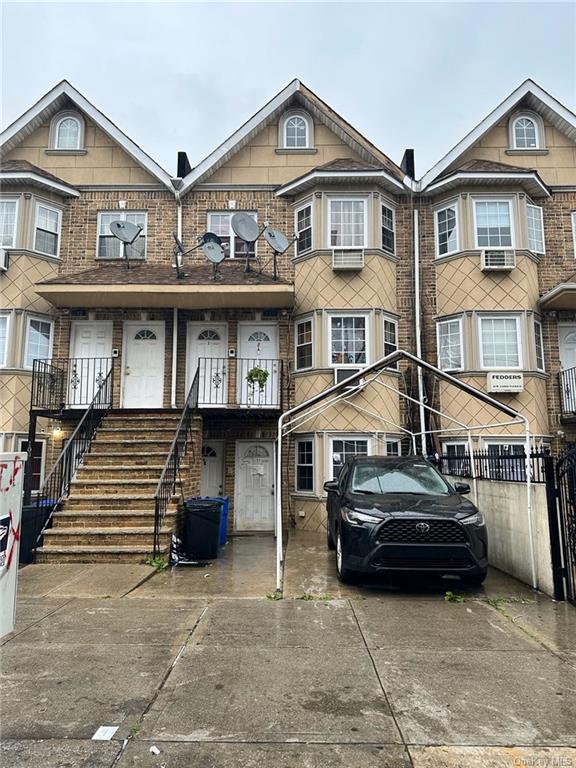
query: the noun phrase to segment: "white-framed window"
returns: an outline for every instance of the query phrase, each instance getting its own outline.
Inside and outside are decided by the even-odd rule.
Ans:
[[[314,493],[314,442],[312,437],[296,438],[295,443],[296,480],[295,487],[296,492],[309,493]]]
[[[498,316],[482,316],[478,317],[479,327],[481,368],[486,369],[517,369],[522,367],[522,358],[520,324],[520,317],[510,316],[496,315]]]
[[[576,211],[573,211],[571,214],[572,230],[573,248],[573,252],[575,259],[576,257]]]
[[[240,211],[234,211],[230,212],[209,212],[207,223],[209,231],[219,236],[225,249],[226,257],[231,259],[238,258],[246,258],[246,242],[236,237],[232,229],[231,222],[232,216]],[[252,242],[249,246],[248,257],[255,257],[256,253],[256,244]],[[256,221],[258,215],[254,212],[245,212]]]
[[[528,245],[529,249],[536,253],[545,254],[544,226],[543,223],[543,209],[530,203],[526,204],[527,223]]]
[[[383,316],[383,348],[384,356],[392,353],[398,349],[398,322],[397,320],[387,316]],[[398,362],[390,364],[388,367],[394,369],[398,369]]]
[[[484,442],[485,457],[481,464],[481,470],[483,475],[493,479],[521,482],[525,482],[526,478],[525,451],[525,443],[497,439]]]
[[[366,247],[367,235],[367,200],[363,198],[332,198],[328,199],[328,242],[330,248],[361,248]]]
[[[385,442],[385,446],[386,456],[402,456],[402,443],[400,438],[386,438]]]
[[[468,457],[468,443],[461,441],[448,441],[443,443],[442,447],[443,457],[445,457],[442,469],[443,473],[459,476],[469,477],[471,473],[470,461]]]
[[[35,359],[50,359],[52,352],[53,330],[53,321],[47,319],[28,315],[26,323],[25,352],[24,357],[24,368],[33,369],[33,363]]]
[[[538,319],[534,319],[534,328],[535,350],[535,356],[536,368],[541,371],[545,371],[543,336],[543,331],[542,324]]]
[[[1,312],[0,315],[0,367],[6,367],[8,360],[8,345],[10,321],[10,313]]]
[[[328,459],[329,463],[328,472],[328,479],[331,480],[337,478],[343,466],[348,459],[357,456],[363,456],[370,455],[371,451],[371,438],[362,435],[347,434],[343,435],[334,435],[329,437],[329,446]]]
[[[146,259],[147,221],[147,213],[143,211],[133,211],[120,210],[118,211],[98,212],[98,237],[96,255],[97,259],[120,259],[123,254],[121,241],[110,232],[110,224],[114,221],[125,221],[143,228],[141,233],[131,245],[126,245],[126,255],[129,259],[142,260]]]
[[[459,250],[458,229],[458,218],[457,203],[451,204],[435,210],[435,232],[436,256],[444,256],[455,252]]]
[[[462,318],[454,318],[452,319],[437,321],[437,334],[438,366],[441,370],[450,371],[462,370],[464,366],[463,355],[463,339]]]
[[[313,122],[310,115],[302,111],[291,111],[282,116],[279,122],[279,146],[281,149],[294,150],[304,150],[313,148]]]
[[[395,253],[395,211],[389,206],[383,203],[381,206],[381,246],[384,251],[393,254]]]
[[[0,246],[6,248],[14,248],[16,244],[18,209],[18,199],[1,198],[0,201]]]
[[[36,206],[34,244],[34,250],[49,255],[58,256],[60,247],[61,220],[62,216],[61,210],[44,203],[38,202]]]
[[[81,127],[80,122],[75,116],[67,116],[60,119],[55,126],[55,149],[74,150],[81,149]]]
[[[295,209],[295,234],[297,235],[296,248],[296,255],[300,255],[312,249],[313,239],[312,203],[310,202]]]
[[[295,369],[298,370],[313,368],[313,319],[311,317],[299,320],[295,324]]]
[[[476,248],[509,248],[514,247],[514,234],[512,216],[513,216],[512,201],[504,199],[486,199],[482,200],[476,199],[474,203],[475,234]]]
[[[533,117],[526,115],[519,115],[512,121],[512,140],[514,149],[538,149],[540,145],[539,128],[537,121]]]
[[[46,451],[46,439],[37,439],[34,443],[31,457],[29,459],[32,465],[31,476],[31,489],[33,493],[37,493],[41,489],[44,479]],[[18,438],[17,450],[27,453],[28,447],[28,440],[25,438]]]
[[[356,367],[366,365],[369,361],[368,351],[369,347],[368,326],[369,314],[328,314],[329,330],[328,336],[329,344],[329,365],[334,366],[341,366]]]

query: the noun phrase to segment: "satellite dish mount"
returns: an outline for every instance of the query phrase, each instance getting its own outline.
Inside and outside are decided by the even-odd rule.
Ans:
[[[143,229],[141,226],[122,220],[115,220],[110,223],[110,230],[113,236],[120,240],[122,247],[122,257],[126,262],[127,269],[130,270],[130,264],[128,254],[126,248],[127,245],[132,245],[140,235]]]

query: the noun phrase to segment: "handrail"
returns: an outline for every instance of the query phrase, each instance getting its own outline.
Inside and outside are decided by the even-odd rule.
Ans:
[[[94,436],[104,417],[111,407],[113,390],[113,372],[111,368],[98,388],[94,397],[56,461],[31,506],[36,507],[34,518],[35,533],[34,546],[35,551],[45,530],[64,497],[69,493],[70,485],[84,456],[91,446]]]
[[[468,478],[485,479],[495,481],[526,482],[526,457],[523,452],[519,454],[496,453],[489,450],[479,450],[472,453],[472,463],[468,454],[454,455],[442,455],[438,457],[439,470],[444,474]],[[530,457],[530,478],[532,483],[541,484],[546,483],[546,477],[545,466],[547,461],[551,460],[549,451],[545,449],[531,452]]]
[[[561,370],[558,374],[558,380],[560,396],[560,410],[561,416],[576,416],[576,366]]]
[[[35,359],[33,363],[30,410],[39,410],[56,412],[66,408],[84,408],[89,406],[103,381],[114,365],[114,357],[94,357],[92,358],[63,358]]]
[[[160,532],[170,499],[174,493],[178,479],[178,472],[181,461],[186,452],[192,416],[198,405],[199,374],[197,370],[184,405],[178,425],[156,489],[154,500],[155,501],[153,557],[160,555]]]

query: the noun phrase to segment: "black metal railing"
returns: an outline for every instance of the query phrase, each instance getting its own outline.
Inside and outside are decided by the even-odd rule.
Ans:
[[[576,418],[576,367],[572,367],[560,371],[558,375],[560,398],[560,409],[561,417],[569,417]]]
[[[48,360],[40,359],[34,360],[33,366],[31,392],[31,410],[60,411],[66,408],[79,408],[88,407],[92,402],[101,385],[109,374],[113,375],[113,357],[96,357],[94,358],[53,358]]]
[[[190,389],[163,469],[156,489],[155,496],[154,543],[153,555],[157,557],[160,553],[160,532],[170,501],[174,494],[179,477],[179,470],[182,459],[186,454],[191,428],[192,419],[198,405],[198,389],[199,375],[197,371]]]
[[[32,518],[34,549],[38,546],[44,531],[64,498],[68,495],[71,483],[85,455],[90,448],[96,432],[104,417],[111,407],[113,377],[110,369],[99,386],[92,400],[38,492],[29,505],[32,509]]]
[[[198,371],[199,393],[198,406],[203,408],[212,407],[232,408],[236,407],[247,408],[264,408],[277,409],[282,408],[282,376],[283,372],[282,361],[278,359],[240,358],[200,358],[198,362]],[[259,382],[257,379],[260,371],[266,372]]]
[[[526,482],[526,458],[524,453],[517,454],[499,453],[488,450],[474,452],[471,459],[468,455],[443,455],[439,457],[439,469],[443,474],[469,478],[486,479],[499,481],[520,482]],[[533,483],[546,483],[545,462],[551,458],[548,451],[537,451],[530,454],[530,478]]]

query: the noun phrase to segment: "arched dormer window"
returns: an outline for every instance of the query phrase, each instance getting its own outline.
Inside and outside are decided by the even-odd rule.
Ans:
[[[294,150],[304,150],[313,148],[313,122],[308,114],[300,111],[294,111],[285,114],[280,120],[279,129],[279,146],[281,149]]]
[[[543,149],[543,126],[541,120],[537,115],[530,113],[522,113],[514,115],[510,122],[510,145],[513,150],[526,151]]]
[[[50,141],[50,148],[54,150],[75,151],[79,151],[83,150],[84,140],[84,120],[77,112],[64,112],[56,115],[51,124]]]

